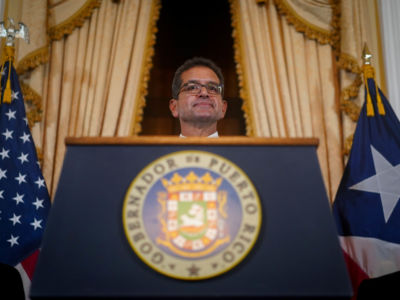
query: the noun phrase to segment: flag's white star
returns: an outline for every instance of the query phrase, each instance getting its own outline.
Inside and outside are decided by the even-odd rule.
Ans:
[[[8,118],[9,122],[11,119],[16,119],[15,113],[16,115],[16,110],[12,111],[10,108],[6,114],[5,114]]]
[[[10,247],[13,247],[15,245],[19,245],[18,241],[19,237],[19,236],[14,237],[12,234],[11,237],[9,240],[6,240],[10,243]]]
[[[44,200],[36,198],[36,201],[32,203],[36,208],[37,211],[40,207],[44,208],[43,203]]]
[[[45,187],[45,183],[44,179],[42,179],[39,177],[37,181],[34,182],[38,185],[38,189],[40,189],[40,187]]]
[[[12,95],[11,96],[12,100],[17,99],[18,99],[19,95],[19,91],[14,92],[16,91],[12,91]]]
[[[26,175],[22,175],[20,172],[16,178],[15,176],[15,180],[17,180],[19,184],[24,183],[22,182],[26,183],[26,178],[25,180]]]
[[[19,138],[23,140],[23,143],[28,142],[29,142],[30,135],[26,133],[24,133],[24,135]]]
[[[24,120],[26,125],[28,125],[28,120],[25,116],[23,119]]]
[[[391,215],[400,198],[400,164],[394,166],[389,162],[371,145],[371,150],[376,174],[350,187],[350,189],[358,190],[367,192],[378,193],[380,194],[381,202],[382,204],[385,222],[388,222]]]
[[[4,76],[6,72],[6,68],[4,68],[1,72],[1,76]]]
[[[7,178],[6,174],[7,170],[6,169],[4,170],[0,168],[0,180],[3,178]]]
[[[18,215],[18,216],[13,213],[13,217],[9,219],[9,220],[13,222],[13,226],[17,225],[15,224],[17,223],[21,224],[20,220],[21,216],[22,215]]]
[[[34,218],[34,222],[30,223],[30,226],[31,224],[34,228],[35,231],[37,228],[42,228],[41,224],[42,220],[36,220],[36,218]]]
[[[12,139],[13,138],[12,135],[13,131],[11,130],[10,132],[7,128],[6,131],[2,133],[5,137],[6,140],[10,139],[8,138]]]
[[[27,160],[28,154],[26,154],[22,152],[21,151],[21,155],[16,159],[19,159],[21,162],[22,165],[24,162],[29,162],[28,158]]]
[[[16,205],[18,205],[20,203],[24,203],[23,199],[24,195],[22,194],[23,195],[19,195],[19,193],[16,193],[16,196],[12,199],[16,201]]]
[[[3,161],[5,158],[9,158],[9,154],[8,156],[9,150],[7,150],[4,148],[2,148],[2,152],[1,150],[0,155]]]
[[[4,190],[1,190],[0,193],[0,198],[3,199],[4,199],[3,192],[4,194]]]

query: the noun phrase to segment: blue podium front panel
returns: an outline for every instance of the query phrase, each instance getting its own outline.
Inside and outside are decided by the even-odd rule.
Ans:
[[[347,298],[351,296],[351,289],[319,167],[315,146],[259,145],[144,145],[68,145],[67,151],[59,184],[46,229],[42,248],[32,285],[31,298],[62,297],[220,297],[312,297]],[[134,178],[150,163],[170,153],[193,150],[204,151],[221,156],[237,165],[249,177],[258,193],[262,211],[262,224],[257,241],[247,256],[234,268],[218,276],[202,280],[181,280],[165,276],[146,265],[133,251],[125,235],[122,217],[122,212],[126,193]]]

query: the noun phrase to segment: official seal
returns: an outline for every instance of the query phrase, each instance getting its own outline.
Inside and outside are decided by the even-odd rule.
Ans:
[[[174,152],[161,157],[147,165],[133,180],[128,189],[124,200],[122,218],[126,237],[131,247],[140,259],[151,268],[163,274],[177,279],[198,280],[210,278],[224,273],[233,268],[247,256],[258,238],[262,218],[260,201],[255,187],[244,171],[231,161],[219,155],[209,152],[196,150]]]

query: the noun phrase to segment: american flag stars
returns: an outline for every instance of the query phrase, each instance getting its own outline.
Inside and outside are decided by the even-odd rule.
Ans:
[[[11,131],[7,129],[6,128],[5,132],[2,133],[5,137],[6,142],[8,139],[12,139],[13,137],[12,138],[13,131]]]
[[[30,142],[30,134],[28,134],[24,132],[24,134],[19,138],[24,142],[22,143],[29,142]]]
[[[16,195],[14,198],[11,198],[16,201],[16,205],[18,205],[20,203],[24,203],[23,199],[24,195],[22,194],[23,195],[19,195],[17,192]]]
[[[8,120],[14,119],[16,118],[15,113],[16,115],[16,110],[12,111],[10,108],[9,111],[5,114],[8,118]]]
[[[18,158],[17,156],[18,161],[19,159],[22,165],[24,162],[29,162],[28,157],[27,159],[28,155],[29,154],[21,152],[21,154]]]
[[[42,236],[50,206],[50,200],[46,185],[38,163],[35,146],[28,125],[23,98],[15,69],[11,67],[11,103],[0,102],[0,229],[0,262],[15,266],[30,255],[40,247]],[[8,74],[7,70],[1,80],[1,98],[2,100]],[[2,70],[8,69],[8,62]]]
[[[24,183],[26,183],[26,175],[24,175],[20,173],[19,172],[17,177],[15,177],[15,180],[17,180],[19,184]]]
[[[10,239],[6,240],[10,243],[10,247],[13,247],[15,245],[19,245],[18,241],[19,237],[19,236],[14,237],[12,234],[11,235]]]
[[[36,201],[32,203],[36,208],[37,211],[39,208],[44,208],[43,204],[44,200],[42,199],[40,199],[36,198]]]
[[[19,98],[19,93],[21,92],[17,91],[12,91],[11,98],[13,100],[15,100]]]
[[[1,153],[0,151],[0,155],[3,161],[5,158],[10,158],[9,153],[10,150],[8,150],[3,147]]]
[[[21,215],[16,216],[14,212],[13,215],[13,217],[8,220],[12,221],[14,227],[17,223],[21,224],[20,217],[21,219]]]

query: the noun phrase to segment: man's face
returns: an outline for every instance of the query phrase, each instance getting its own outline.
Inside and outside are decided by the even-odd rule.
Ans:
[[[185,88],[188,84],[197,83],[204,85],[215,86],[220,84],[218,77],[210,68],[203,66],[196,66],[183,72],[181,76],[182,82],[181,91],[178,96],[178,99],[174,99],[170,100],[170,109],[173,116],[184,122],[209,123],[216,122],[224,117],[227,107],[227,102],[222,99],[222,95],[219,93],[210,93],[205,86],[202,87],[199,93],[195,94],[193,92],[185,90]]]

